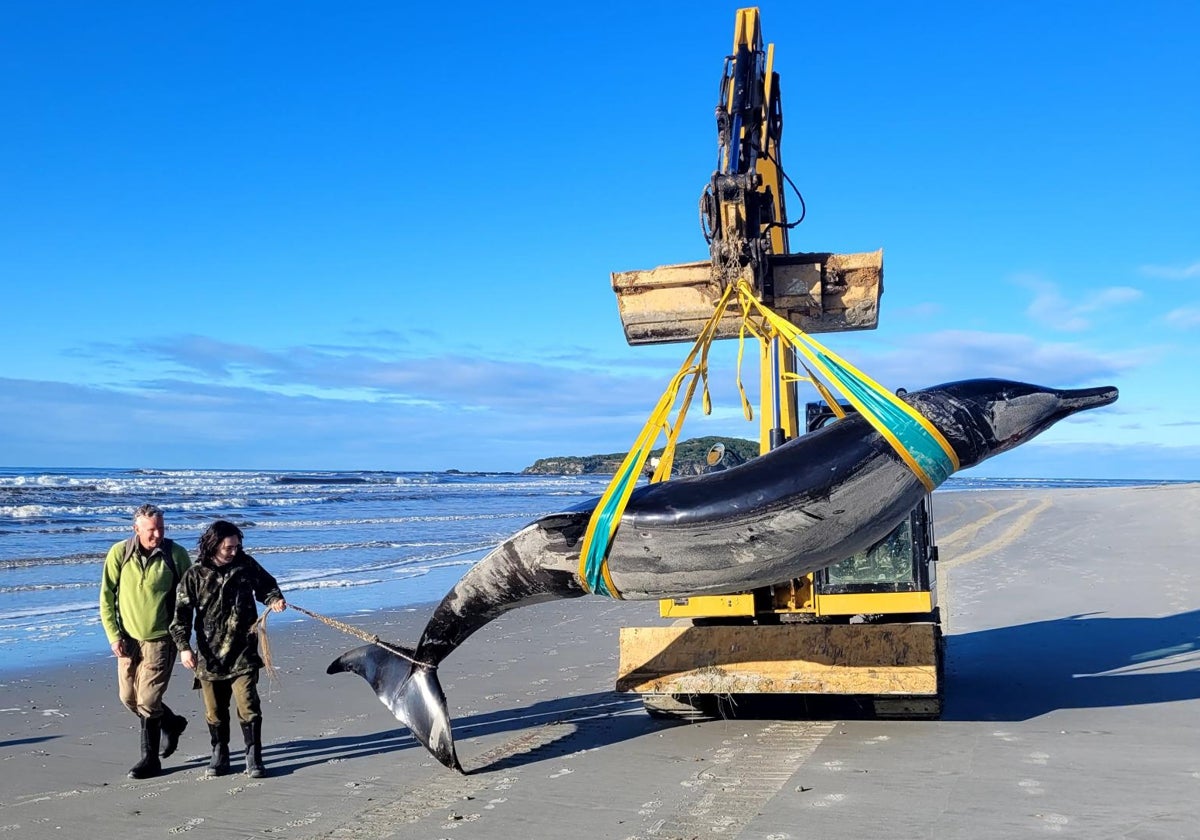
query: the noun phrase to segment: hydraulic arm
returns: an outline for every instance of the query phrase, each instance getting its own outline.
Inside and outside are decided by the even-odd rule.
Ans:
[[[762,42],[758,9],[738,10],[732,53],[725,58],[716,111],[718,164],[700,199],[701,227],[709,249],[709,260],[613,273],[612,282],[627,340],[632,344],[694,341],[728,285],[744,278],[762,302],[809,333],[875,328],[882,285],[882,251],[856,254],[789,253],[788,222],[784,198],[785,175],[780,149],[783,126],[779,76],[774,70],[774,46]],[[716,338],[737,337],[742,312],[733,306],[722,321]]]
[[[701,197],[700,212],[705,238],[709,245],[712,272],[722,283],[745,279],[766,298],[774,299],[770,254],[787,254],[787,226],[781,178],[780,147],[782,124],[778,74],[773,71],[773,45],[762,46],[758,9],[741,9],[737,15],[733,54],[726,58],[716,110],[718,145],[718,167]]]

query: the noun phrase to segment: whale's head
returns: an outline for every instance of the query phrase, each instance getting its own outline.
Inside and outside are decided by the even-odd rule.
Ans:
[[[1111,386],[1083,389],[1056,389],[1003,379],[973,379],[950,383],[908,394],[905,398],[940,430],[956,451],[962,468],[970,467],[992,456],[1009,450],[1032,438],[1065,417],[1084,410],[1110,404],[1118,399],[1118,390]]]

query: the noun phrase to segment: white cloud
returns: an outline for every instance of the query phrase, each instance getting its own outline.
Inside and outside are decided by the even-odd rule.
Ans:
[[[1200,277],[1200,262],[1195,262],[1189,265],[1181,266],[1145,265],[1140,267],[1139,272],[1146,276],[1170,279],[1187,279]]]
[[[1031,290],[1034,296],[1026,310],[1026,314],[1037,323],[1057,330],[1069,332],[1079,332],[1092,328],[1094,315],[1101,315],[1140,300],[1144,296],[1140,290],[1126,286],[1116,286],[1103,288],[1082,296],[1068,297],[1062,294],[1057,284],[1029,276],[1022,276],[1013,281],[1019,285]]]
[[[354,346],[328,345],[274,349],[215,341],[201,336],[181,336],[171,342],[92,346],[91,383],[98,365],[117,364],[109,381],[90,385],[0,379],[0,390],[13,410],[0,417],[0,458],[14,464],[31,458],[43,464],[131,464],[292,468],[517,469],[548,455],[620,451],[632,442],[686,351],[684,346],[648,354],[633,350],[604,357],[585,351],[556,358],[496,359],[468,354],[419,356],[401,342]],[[887,387],[920,388],[958,379],[993,376],[1063,387],[1108,384],[1125,372],[1154,360],[1155,350],[1100,351],[1081,343],[1040,341],[1029,335],[958,330],[913,335],[880,351],[834,348]],[[697,392],[684,436],[718,433],[757,438],[759,424],[743,422],[735,380],[736,342],[724,342],[714,352],[710,381],[714,413],[704,419]],[[757,414],[758,367],[752,351],[742,370],[743,382]],[[811,387],[803,387],[800,401],[816,399]]]
[[[1104,383],[1153,359],[1156,351],[1121,352],[1096,350],[1082,343],[1041,341],[1023,334],[960,330],[945,330],[910,337],[886,353],[857,354],[851,360],[881,382],[893,387],[902,386],[912,389],[965,378],[996,377],[1060,387],[1074,387]]]
[[[1169,326],[1185,330],[1200,327],[1200,307],[1182,307],[1171,311],[1164,316],[1164,320]]]

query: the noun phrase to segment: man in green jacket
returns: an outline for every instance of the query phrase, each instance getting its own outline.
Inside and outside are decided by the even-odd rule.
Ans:
[[[120,701],[139,718],[141,726],[141,757],[127,775],[137,780],[157,775],[161,770],[160,755],[165,758],[175,751],[187,720],[171,711],[163,701],[177,653],[168,628],[174,613],[176,586],[191,562],[186,549],[166,538],[163,511],[153,504],[141,505],[134,513],[134,536],[113,545],[106,555],[100,589],[100,619],[116,660]]]

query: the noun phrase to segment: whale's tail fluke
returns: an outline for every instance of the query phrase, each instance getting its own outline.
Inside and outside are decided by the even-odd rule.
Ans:
[[[436,669],[427,665],[413,664],[390,650],[375,644],[369,644],[346,652],[328,666],[327,673],[352,672],[360,675],[372,686],[380,700],[444,766],[463,773],[456,755],[445,697],[437,677]],[[413,652],[403,648],[397,648],[411,661]]]

